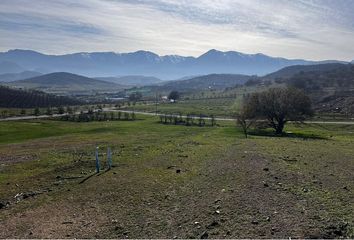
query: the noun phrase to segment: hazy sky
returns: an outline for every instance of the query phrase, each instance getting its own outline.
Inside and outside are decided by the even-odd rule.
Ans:
[[[0,0],[0,51],[16,48],[37,50],[45,53],[58,54],[87,51],[102,51],[129,52],[142,49],[152,51],[161,55],[169,54],[190,55],[197,56],[210,49],[233,50],[248,53],[263,53],[268,55],[292,58],[354,60],[354,0],[348,0],[161,0]]]

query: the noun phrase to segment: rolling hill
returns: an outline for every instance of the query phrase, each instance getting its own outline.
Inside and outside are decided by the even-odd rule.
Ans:
[[[8,88],[10,87],[0,86],[0,107],[5,108],[24,108],[47,107],[52,107],[72,105],[77,105],[81,103],[81,102],[75,99],[70,98],[61,96],[57,96],[38,91],[28,90],[28,91],[16,89]]]
[[[337,92],[342,91],[346,91],[354,89],[354,64],[341,64],[334,68],[330,68],[318,70],[308,71],[307,72],[303,71],[297,73],[290,77],[285,80],[286,83],[293,86],[304,89],[306,91],[331,89]]]
[[[346,65],[347,64],[337,63],[327,63],[325,64],[305,65],[298,65],[286,67],[281,69],[277,71],[264,76],[265,79],[286,78],[292,77],[294,75],[301,72],[322,72],[340,68]]]
[[[99,52],[87,53],[77,53],[62,55],[46,55],[38,52],[27,50],[11,50],[6,52],[0,53],[0,61],[7,61],[15,63],[29,70],[39,71],[44,73],[49,72],[68,72],[88,76],[123,76],[132,75],[153,76],[161,79],[172,80],[188,76],[206,75],[215,73],[226,74],[264,75],[278,70],[287,66],[317,64],[322,62],[309,61],[298,59],[288,59],[268,56],[263,54],[246,54],[234,51],[223,52],[213,49],[197,57],[187,57],[175,55],[160,56],[152,52],[146,51],[140,51],[129,53]]]
[[[155,84],[160,83],[163,81],[155,77],[143,76],[137,76],[131,75],[131,76],[111,77],[100,77],[96,78],[96,79],[114,83],[122,85],[131,86],[143,86]]]
[[[58,72],[39,76],[23,80],[15,81],[7,84],[18,88],[35,89],[42,90],[46,92],[74,92],[97,91],[107,91],[118,90],[122,88],[120,85],[113,83],[95,79],[89,78],[82,76],[74,74],[63,72]]]
[[[245,83],[252,76],[233,74],[212,74],[208,75],[200,76],[184,80],[167,81],[157,85],[146,86],[139,88],[133,88],[128,91],[140,91],[147,92],[145,91],[151,92],[155,94],[155,92],[163,93],[167,93],[173,90],[186,93],[187,92],[196,92],[204,90],[217,90],[224,89],[229,87],[233,87],[236,85]]]
[[[1,74],[0,77],[0,82],[10,82],[19,80],[23,80],[24,79],[36,77],[42,75],[42,73],[31,71],[22,71],[24,72],[16,73],[11,73]]]
[[[295,66],[287,67],[276,72],[259,79],[264,81],[269,80],[275,80],[275,82],[302,89],[308,94],[314,103],[314,107],[317,112],[322,112],[326,113],[333,112],[339,112],[345,114],[354,113],[354,64],[320,64],[322,65],[302,66]]]
[[[232,87],[238,84],[243,84],[251,77],[246,75],[230,74],[211,74],[209,75],[201,76],[192,78],[186,80],[172,81],[166,83],[161,86],[162,89],[168,89],[180,91],[206,90],[207,89],[223,89],[228,87]]]
[[[0,63],[0,74],[11,73],[19,73],[25,71],[25,69],[17,64],[13,62],[7,61],[6,60],[1,62]]]

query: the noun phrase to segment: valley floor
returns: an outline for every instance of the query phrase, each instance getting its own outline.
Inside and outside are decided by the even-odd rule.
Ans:
[[[76,123],[42,120],[0,122],[0,238],[289,238],[325,238],[354,237],[354,125],[309,124],[305,126],[288,126],[287,131],[293,132],[287,137],[275,137],[269,134],[253,135],[246,140],[240,131],[230,122],[220,122],[218,127],[190,127],[158,124],[158,119],[150,116],[140,116],[138,121]],[[95,175],[94,148],[100,146],[102,171]],[[112,147],[114,168],[104,171],[107,147]]]

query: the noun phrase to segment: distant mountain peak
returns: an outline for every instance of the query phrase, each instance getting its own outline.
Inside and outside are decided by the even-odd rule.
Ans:
[[[45,55],[43,54],[33,50],[23,49],[11,49],[7,51],[7,53],[16,54],[32,54],[41,55]]]
[[[143,50],[129,53],[99,52],[85,52],[60,55],[48,55],[29,50],[14,49],[0,54],[0,62],[7,61],[15,63],[24,68],[23,70],[35,70],[43,73],[56,72],[70,72],[87,76],[100,76],[105,77],[121,75],[135,75],[154,76],[161,79],[170,80],[177,79],[186,76],[196,76],[214,73],[223,74],[221,73],[256,75],[264,75],[278,70],[284,67],[295,65],[308,65],[315,64],[320,62],[302,60],[300,59],[290,59],[268,56],[261,53],[255,54],[247,54],[235,51],[220,51],[216,49],[212,49],[203,54],[198,57],[188,57],[176,55],[170,55],[160,56],[152,52]]]
[[[208,51],[200,56],[199,58],[207,56],[211,56],[222,55],[226,52],[224,52],[214,49],[212,49]]]

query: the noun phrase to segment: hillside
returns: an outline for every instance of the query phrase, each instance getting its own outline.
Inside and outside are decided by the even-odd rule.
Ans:
[[[195,77],[187,80],[171,81],[164,84],[159,88],[164,89],[182,91],[188,91],[214,89],[214,90],[227,88],[228,87],[232,87],[238,84],[243,84],[251,77],[246,75],[228,74],[210,74],[210,75]]]
[[[143,86],[155,84],[160,83],[163,81],[155,77],[143,76],[139,76],[131,75],[131,76],[111,77],[100,77],[96,78],[96,79],[114,83],[122,85],[131,86]]]
[[[306,71],[308,72],[303,71],[296,73],[284,81],[288,84],[306,90],[306,91],[331,89],[336,92],[341,91],[347,91],[354,87],[354,64],[340,64],[335,67],[327,68],[323,68],[320,70]]]
[[[0,61],[8,61],[16,63],[25,68],[31,70],[40,70],[40,72],[68,72],[88,76],[123,76],[132,75],[153,76],[161,79],[172,80],[188,76],[206,75],[215,73],[226,74],[264,75],[278,70],[287,66],[317,64],[322,62],[307,61],[300,59],[289,59],[269,56],[262,54],[247,54],[234,51],[230,51],[224,52],[213,49],[197,57],[170,55],[161,56],[149,51],[140,51],[129,53],[101,52],[83,53],[77,53],[62,55],[46,55],[38,52],[27,50],[11,50],[7,52],[0,53]]]
[[[9,87],[0,86],[0,107],[5,108],[23,108],[46,107],[51,107],[71,105],[76,105],[82,103],[75,99],[69,98],[67,97],[57,96],[38,91],[27,91],[9,88]]]
[[[263,83],[269,80],[274,80],[276,84],[283,84],[304,90],[311,98],[314,104],[314,108],[319,112],[336,112],[345,114],[354,113],[354,64],[320,64],[322,65],[302,66],[293,66],[285,68],[259,79]]]
[[[319,72],[328,71],[333,69],[337,69],[347,64],[335,63],[329,63],[325,64],[307,65],[298,65],[286,67],[281,69],[277,71],[264,76],[264,78],[269,79],[283,78],[287,78],[291,77],[295,74],[302,72],[315,72],[313,71]]]
[[[100,80],[89,78],[82,76],[74,74],[62,72],[57,72],[27,79],[23,80],[15,81],[7,84],[18,88],[37,89],[42,90],[48,92],[81,92],[88,91],[117,90],[121,88],[121,86],[117,84]]]
[[[17,64],[13,62],[7,61],[1,61],[0,59],[0,74],[11,73],[19,73],[26,70]]]
[[[24,72],[16,73],[10,73],[0,74],[0,82],[10,82],[19,80],[23,80],[24,79],[36,77],[42,75],[41,73],[32,71],[22,71]]]

